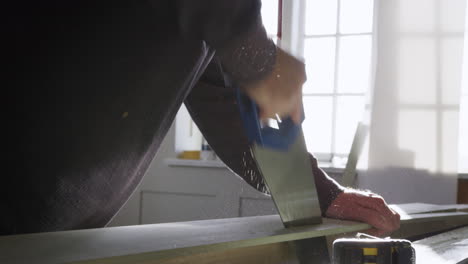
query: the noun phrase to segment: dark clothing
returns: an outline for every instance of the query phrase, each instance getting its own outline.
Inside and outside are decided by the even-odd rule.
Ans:
[[[101,227],[106,224],[131,195],[142,178],[172,122],[179,107],[189,94],[193,95],[186,100],[199,124],[211,131],[211,127],[206,124],[213,119],[202,110],[194,110],[201,102],[192,101],[198,88],[193,89],[216,52],[219,62],[238,85],[260,78],[269,72],[274,62],[274,46],[266,36],[259,17],[260,2],[251,0],[233,1],[206,0],[202,1],[42,1],[14,4],[2,8],[7,11],[4,33],[8,84],[12,88],[5,103],[7,120],[7,161],[5,165],[9,172],[2,175],[0,234],[27,233]],[[252,184],[250,174],[237,170],[241,152],[232,152],[216,143],[221,141],[211,134],[207,138],[219,156],[242,177]],[[235,115],[235,110],[222,108],[232,112],[230,116],[218,116],[215,123],[226,121]],[[253,62],[249,53],[262,54]],[[222,130],[212,130],[223,136]]]

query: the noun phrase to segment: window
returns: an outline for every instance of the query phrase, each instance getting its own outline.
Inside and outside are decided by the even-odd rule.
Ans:
[[[301,57],[305,60],[308,79],[303,88],[303,100],[306,119],[303,124],[308,150],[313,153],[322,161],[331,161],[334,157],[342,159],[348,155],[358,123],[363,118],[366,95],[369,90],[371,71],[373,32],[373,16],[374,4],[373,0],[357,0],[351,1],[329,0],[306,0],[296,1],[290,0],[278,1],[264,0],[262,4],[262,18],[268,34],[276,41],[278,37],[282,37],[276,43],[293,54]],[[277,17],[279,9],[282,15]]]
[[[303,124],[308,150],[316,155],[322,161],[331,161],[335,158],[347,158],[358,123],[363,118],[365,103],[369,89],[371,78],[372,46],[374,33],[373,28],[374,0],[356,0],[352,1],[332,0],[311,0],[293,1],[284,1],[284,10],[296,10],[296,12],[283,12],[283,19],[293,33],[284,35],[296,39],[296,43],[290,40],[284,40],[279,44],[291,43],[283,47],[304,58],[306,64],[307,80],[303,88],[303,99],[306,118]]]
[[[305,60],[308,78],[303,88],[306,119],[303,125],[308,150],[316,155],[320,161],[345,160],[349,152],[358,122],[363,118],[373,76],[372,66],[374,61],[373,43],[375,38],[374,23],[374,0],[289,0],[277,1],[263,0],[264,9],[262,13],[265,25],[270,35],[279,32],[278,45]],[[440,39],[431,46],[416,39],[408,39],[408,33],[402,41],[406,43],[401,50],[403,58],[410,58],[410,61],[426,61],[434,56],[441,62],[427,65],[441,65],[433,69],[433,74],[428,75],[415,70],[422,67],[405,62],[400,68],[401,74],[421,74],[428,77],[408,76],[403,78],[410,81],[409,85],[412,89],[406,89],[405,95],[412,103],[404,103],[398,107],[413,115],[408,120],[416,119],[421,121],[418,127],[422,133],[434,132],[438,142],[437,157],[433,163],[434,167],[443,168],[452,161],[443,160],[444,152],[453,152],[443,147],[456,138],[453,134],[444,134],[440,128],[447,127],[460,120],[459,155],[459,172],[468,172],[468,122],[468,67],[468,38],[466,32],[468,20],[465,20],[465,53],[464,84],[461,98],[460,117],[456,117],[458,93],[449,94],[448,89],[441,89],[442,86],[451,87],[459,84],[443,83],[456,78],[451,75],[458,74],[458,69],[446,69],[451,65],[456,65],[452,60],[459,60],[459,55],[453,58],[449,54],[456,54],[459,49],[454,38],[463,37],[463,29],[456,33],[461,16],[456,12],[447,12],[458,4],[443,2],[438,12],[442,12],[437,19],[445,21],[436,32],[423,28],[414,29],[425,32],[420,38],[426,38],[435,32]],[[434,115],[438,115],[434,124],[430,123],[424,126],[425,119],[419,115],[421,110],[432,111]],[[278,13],[274,6],[281,5],[280,29],[272,17]],[[416,135],[403,142],[411,146],[418,144]],[[415,20],[412,16],[407,18],[403,13],[403,19],[412,19],[415,25],[424,24],[421,17]],[[411,83],[412,79],[427,80],[428,83],[418,84]],[[411,123],[405,124],[404,118],[400,127],[412,128]],[[421,13],[430,15],[427,19],[432,20],[435,12]],[[441,83],[431,89],[437,82],[429,78],[438,78]],[[442,21],[433,20],[432,27]],[[431,102],[419,102],[431,98]],[[428,148],[422,144],[421,149]],[[418,55],[422,59],[414,59]]]

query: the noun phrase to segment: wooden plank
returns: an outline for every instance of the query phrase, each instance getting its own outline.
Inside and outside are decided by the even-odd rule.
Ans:
[[[403,215],[402,218],[400,229],[390,235],[393,238],[413,238],[419,236],[425,236],[432,233],[441,232],[458,227],[468,226],[468,219],[465,217],[453,217],[456,215],[467,215],[467,213],[459,212],[451,212],[447,213],[433,213],[425,214]],[[356,231],[351,233],[333,235],[326,237],[330,244],[336,239],[342,237],[355,237]]]
[[[301,264],[330,263],[330,258],[324,237],[321,237],[290,242],[282,242],[257,246],[231,249],[220,251],[216,251],[197,254],[186,256],[176,257],[147,263],[168,264],[216,264],[220,263],[239,264]]]
[[[468,227],[461,228],[420,240],[413,243],[416,251],[416,264],[436,263],[441,264],[452,264],[459,263],[463,261],[468,261]]]
[[[323,224],[312,226],[285,229],[278,215],[265,216],[173,223],[83,230],[0,237],[0,263],[11,261],[15,263],[25,263],[40,259],[45,263],[59,263],[85,260],[100,259],[98,263],[145,263],[147,259],[160,260],[171,257],[260,245],[328,235],[340,230],[347,232],[357,231],[369,228],[368,224],[325,219]],[[123,256],[118,258],[110,258],[114,256]],[[106,262],[102,258],[108,258]]]
[[[406,203],[408,204],[394,205],[390,205],[390,207],[400,213],[400,215],[409,215],[423,213],[427,213],[450,212],[468,212],[468,204],[458,204],[442,205],[422,203]]]
[[[185,222],[136,226],[118,227],[46,233],[0,237],[0,263],[58,263],[84,261],[91,263],[151,263],[172,258],[225,250],[263,245],[350,232],[357,232],[370,228],[368,224],[328,219],[324,219],[324,223],[319,225],[299,227],[285,229],[278,215]],[[468,213],[442,213],[429,215],[415,215],[403,220],[402,226],[411,224],[419,226],[424,226],[432,222],[437,222],[461,225],[468,224]]]
[[[408,238],[446,230],[468,225],[468,218],[462,217],[450,217],[457,215],[468,215],[467,213],[461,212],[450,212],[448,213],[438,213],[418,214],[410,215],[411,219],[403,220],[399,230],[391,234],[393,238]]]
[[[164,264],[191,264],[195,263],[200,264],[217,264],[221,263],[238,264],[285,264],[299,264],[299,262],[294,251],[291,247],[290,243],[286,242],[279,243],[276,243],[250,247],[230,249],[222,251],[207,252],[186,256],[177,257],[153,262],[153,263]]]

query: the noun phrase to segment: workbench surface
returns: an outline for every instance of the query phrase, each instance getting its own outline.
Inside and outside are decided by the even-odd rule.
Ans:
[[[445,264],[453,264],[463,262],[468,263],[468,227],[464,227],[420,240],[413,243],[413,245],[416,251],[416,264],[426,264],[430,263]]]
[[[324,224],[284,229],[279,215],[224,219],[119,227],[57,232],[20,235],[0,237],[0,263],[59,263],[89,260],[101,263],[148,263],[149,260],[154,261],[183,256],[263,245],[310,238],[327,236],[341,233],[358,232],[370,228],[369,224],[329,219],[324,219]],[[458,212],[443,212],[445,213],[427,214],[421,213],[402,216],[402,227],[399,236],[410,235],[416,235],[429,230],[421,227],[429,226],[430,231],[439,230],[443,228],[468,225],[468,213]],[[405,207],[400,205],[400,209]]]

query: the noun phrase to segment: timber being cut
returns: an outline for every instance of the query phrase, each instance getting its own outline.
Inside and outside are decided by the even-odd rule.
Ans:
[[[211,220],[147,225],[58,232],[0,237],[0,263],[31,263],[40,258],[42,263],[60,263],[87,260],[99,260],[99,263],[145,263],[149,260],[156,261],[174,257],[243,247],[247,247],[315,237],[329,235],[338,232],[351,232],[363,230],[369,228],[368,224],[327,219],[321,225],[285,229],[278,215]]]
[[[298,240],[326,236],[343,233],[358,232],[371,228],[368,224],[328,219],[324,219],[323,224],[285,229],[278,215],[224,219],[120,227],[31,234],[0,237],[0,263],[68,263],[72,262],[97,263],[159,263],[178,258],[188,259],[192,256],[236,250],[237,254],[247,248]],[[401,226],[404,231],[406,226],[411,227],[408,234],[414,235],[414,226],[422,227],[415,233],[430,232],[468,225],[468,213],[456,212],[446,213],[409,215],[404,217]],[[405,232],[400,232],[399,237],[405,237]],[[191,263],[188,261],[179,263]]]
[[[390,205],[391,208],[396,210],[401,214],[405,214],[412,215],[410,214],[429,213],[453,212],[468,212],[468,204],[458,204],[442,205],[422,203],[406,203],[408,204],[394,205]]]
[[[416,251],[416,264],[423,264],[432,263],[445,264],[468,263],[468,227],[463,227],[447,232],[446,232],[414,242],[413,245]]]

